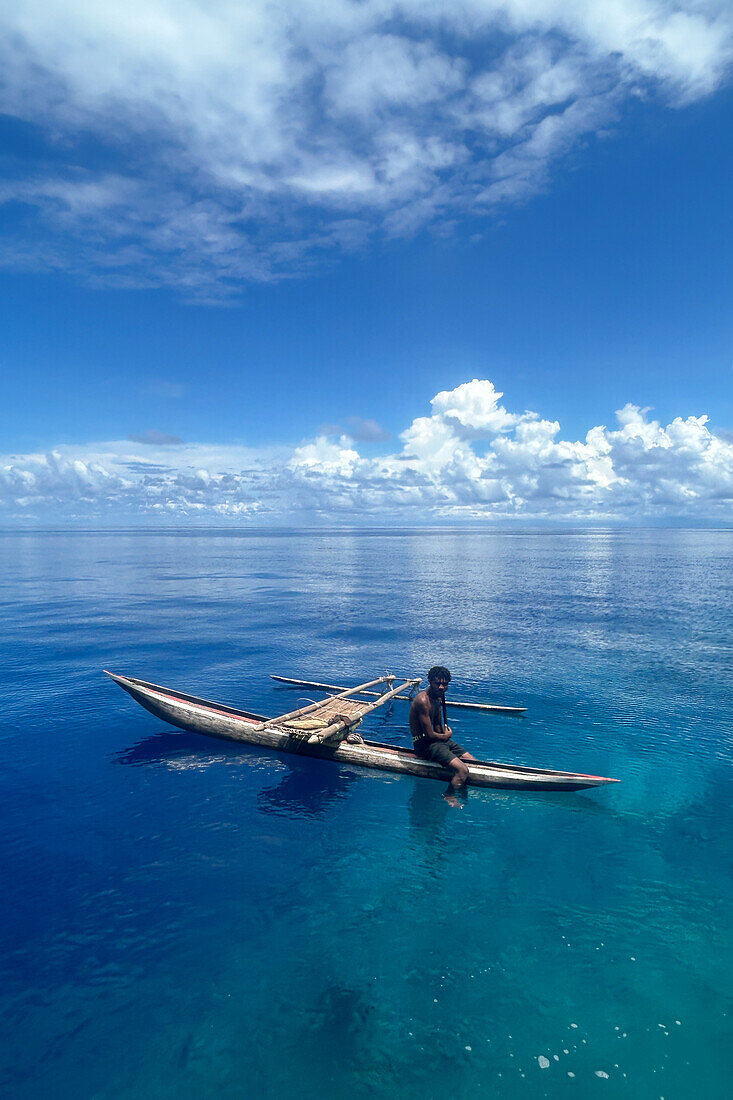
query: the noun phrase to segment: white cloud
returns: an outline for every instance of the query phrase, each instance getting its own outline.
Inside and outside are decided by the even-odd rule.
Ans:
[[[496,391],[492,382],[475,379],[463,384],[451,391],[441,391],[431,401],[434,412],[446,420],[457,422],[461,427],[481,433],[503,432],[518,422],[521,418],[508,412],[498,403],[504,394]]]
[[[459,58],[453,58],[440,53],[430,42],[418,42],[392,34],[372,34],[350,41],[343,56],[330,66],[327,73],[327,94],[330,111],[338,115],[352,115],[371,123],[374,114],[384,111],[392,112],[397,107],[421,108],[432,102],[440,102],[464,87],[467,65]]]
[[[414,460],[422,469],[437,473],[455,460],[457,456],[467,454],[468,448],[461,449],[459,440],[452,426],[441,417],[420,417],[414,420],[409,428],[402,432],[400,437],[404,443],[404,456]]]
[[[294,448],[254,448],[185,443],[119,441],[59,447],[48,455],[20,455],[0,457],[0,521],[153,520],[157,518],[209,521],[245,519],[260,523],[309,522],[426,522],[474,520],[541,519],[584,521],[733,521],[733,442],[711,432],[706,414],[677,417],[665,426],[631,403],[617,413],[618,427],[593,426],[582,440],[564,439],[560,422],[544,419],[531,412],[511,413],[498,404],[501,396],[491,381],[476,379],[434,396],[431,416],[419,416],[400,434],[403,449],[375,457],[362,456],[353,438],[321,435]]]
[[[289,463],[289,469],[302,473],[311,471],[330,477],[350,478],[354,473],[360,461],[359,453],[349,447],[347,438],[343,437],[340,443],[334,443],[324,436],[319,436],[314,441],[296,448]]]
[[[274,5],[263,0],[130,0],[123,6],[104,0],[19,0],[0,15],[0,110],[41,126],[55,147],[51,163],[38,162],[23,178],[14,170],[0,197],[25,204],[37,227],[13,241],[6,260],[15,265],[58,267],[117,285],[176,285],[193,298],[228,294],[241,280],[278,278],[344,247],[359,247],[374,234],[406,234],[525,197],[546,184],[549,170],[580,136],[606,127],[629,96],[654,91],[676,106],[706,95],[724,83],[733,53],[733,14],[726,0],[459,0],[449,5],[432,0],[286,0]],[[83,153],[91,135],[99,141],[102,157]]]

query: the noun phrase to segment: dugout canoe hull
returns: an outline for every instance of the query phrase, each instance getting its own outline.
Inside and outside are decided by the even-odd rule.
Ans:
[[[108,676],[149,712],[178,728],[217,738],[353,765],[447,782],[449,775],[445,768],[416,756],[413,751],[367,740],[362,744],[353,744],[343,741],[336,745],[312,744],[283,730],[260,727],[267,719],[260,715],[230,707],[134,678],[121,676],[104,670]],[[469,785],[479,787],[527,790],[570,791],[600,786],[619,781],[606,777],[480,761],[469,763]]]

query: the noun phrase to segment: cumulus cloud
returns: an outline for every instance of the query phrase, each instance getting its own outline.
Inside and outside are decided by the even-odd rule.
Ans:
[[[519,422],[523,418],[510,413],[498,403],[504,393],[497,392],[490,381],[474,379],[450,391],[441,391],[432,399],[431,404],[434,411],[443,421],[452,421],[462,428],[481,434],[499,433],[506,430]]]
[[[247,448],[188,443],[171,446],[158,439],[135,447],[131,441],[58,447],[49,454],[6,456],[0,459],[0,520],[156,519],[211,522],[400,522],[421,523],[470,520],[661,521],[733,521],[733,443],[710,430],[707,414],[676,417],[666,426],[632,403],[618,410],[616,427],[592,426],[582,440],[564,439],[560,421],[545,419],[533,412],[511,413],[498,403],[503,396],[489,380],[475,379],[434,396],[431,415],[418,416],[400,435],[401,448],[372,458],[361,454],[353,437],[320,435],[293,448]]]
[[[245,4],[224,0],[129,0],[124,6],[75,0],[19,0],[0,15],[0,110],[41,128],[51,153],[12,167],[0,198],[15,204],[19,230],[6,249],[6,262],[19,266],[67,269],[101,282],[127,286],[175,285],[191,297],[224,296],[246,279],[265,280],[300,271],[343,249],[361,248],[377,234],[401,235],[453,225],[464,216],[523,199],[546,184],[550,168],[582,137],[608,128],[629,96],[655,94],[677,107],[712,92],[725,81],[733,50],[733,16],[726,0],[465,0],[446,5],[435,0],[250,0]]]

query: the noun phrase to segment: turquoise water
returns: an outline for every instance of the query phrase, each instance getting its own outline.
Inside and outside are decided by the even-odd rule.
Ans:
[[[515,535],[448,531],[309,534],[161,533],[6,533],[0,536],[3,724],[0,804],[4,899],[0,919],[0,1088],[13,1098],[387,1097],[728,1098],[731,1032],[731,757],[733,753],[733,533],[642,531]],[[463,714],[454,731],[478,756],[617,776],[620,785],[575,795],[471,791],[463,812],[444,805],[439,784],[227,745],[165,727],[99,673],[102,666],[268,714],[291,709],[303,694],[272,685],[268,672],[356,682],[387,671],[419,674],[438,660],[452,668],[454,696],[528,705],[525,719]],[[366,722],[370,737],[406,744],[404,703]]]

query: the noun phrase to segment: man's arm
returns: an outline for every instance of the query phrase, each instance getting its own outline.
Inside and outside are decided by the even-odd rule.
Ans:
[[[422,737],[429,740],[438,741],[449,741],[452,735],[449,728],[442,732],[435,729],[432,724],[430,706],[426,696],[421,699],[419,696],[414,702],[413,705]]]

